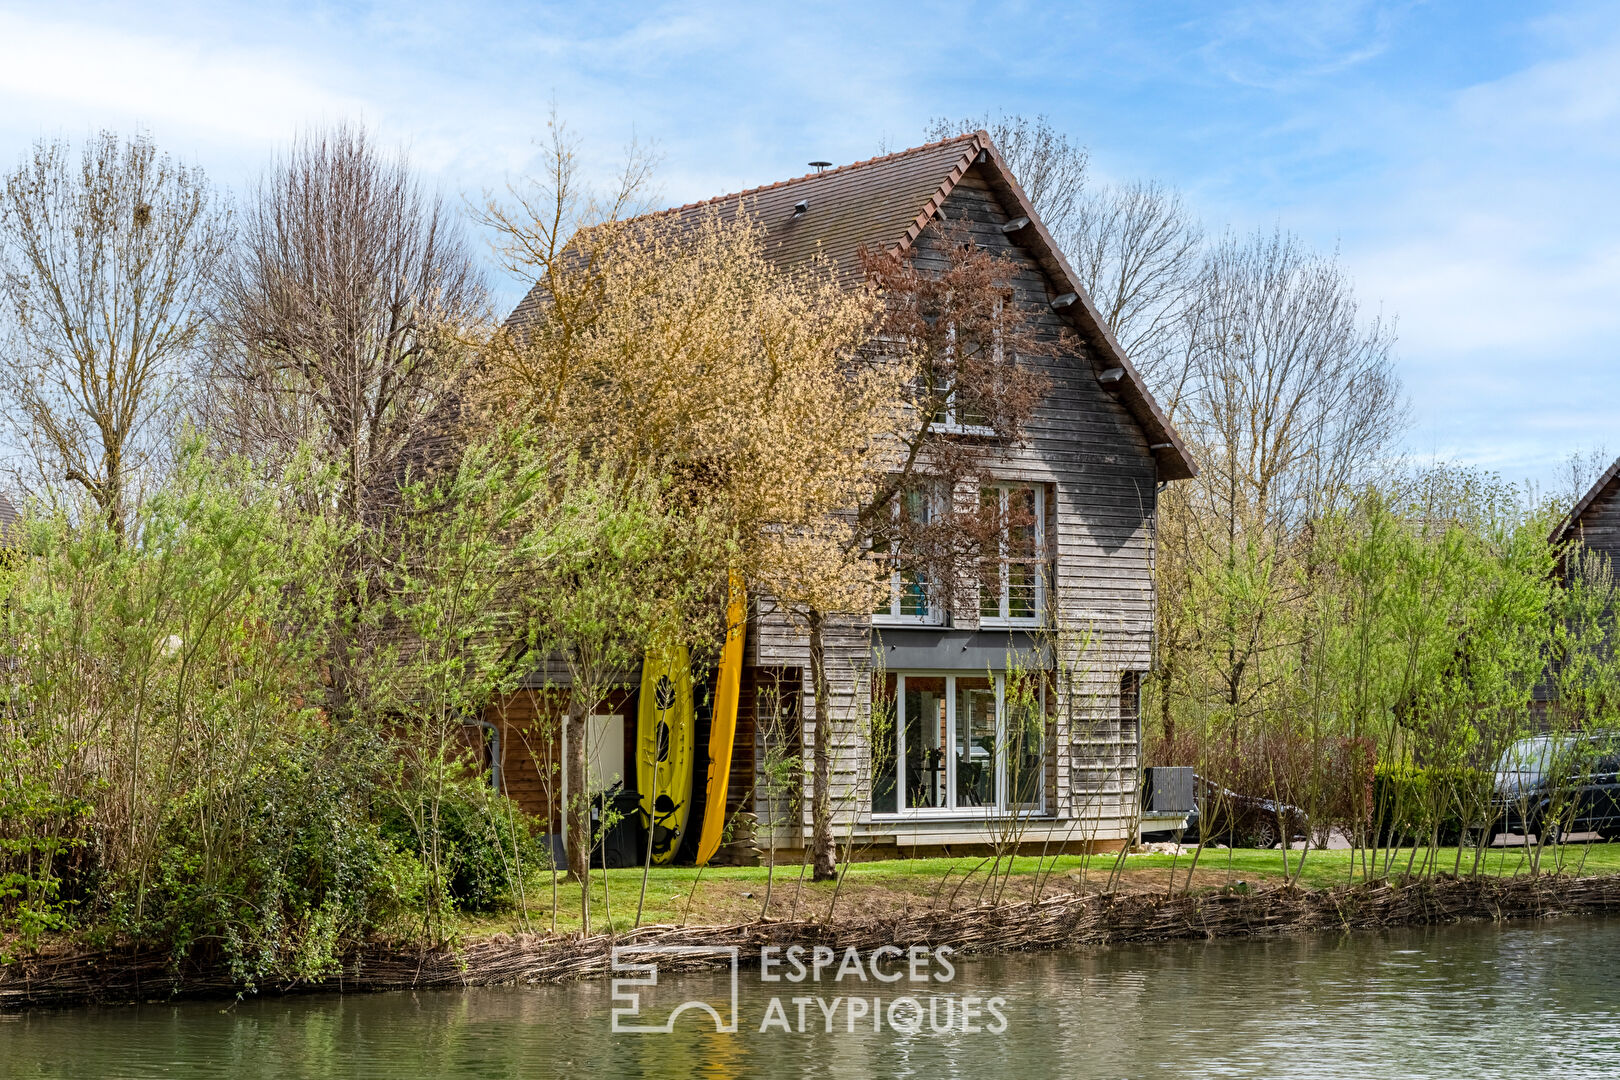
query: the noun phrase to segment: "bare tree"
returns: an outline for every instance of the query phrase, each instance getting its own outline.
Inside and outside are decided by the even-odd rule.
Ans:
[[[24,487],[48,497],[61,481],[81,486],[120,537],[131,510],[131,496],[162,449],[168,433],[161,419],[175,402],[190,357],[209,315],[214,273],[228,243],[228,216],[202,171],[174,162],[143,135],[126,141],[107,131],[87,143],[76,164],[67,141],[41,141],[6,179],[0,199],[0,311],[4,311],[0,389],[9,401],[6,415],[25,461],[18,473]]]
[[[460,394],[482,336],[484,294],[468,249],[438,197],[424,192],[404,157],[381,154],[362,127],[342,125],[303,136],[259,183],[243,213],[240,240],[223,274],[221,316],[210,359],[206,420],[215,439],[278,473],[300,446],[310,446],[334,475],[334,505],[310,508],[331,520],[341,538],[334,553],[331,637],[322,646],[329,675],[326,708],[334,718],[353,718],[372,684],[368,664],[389,624],[379,617],[389,597],[383,567],[399,553],[385,538],[400,524],[391,516],[412,463],[454,467],[461,447],[448,453],[460,415]]]
[[[586,299],[595,295],[590,287],[599,281],[623,223],[652,210],[658,196],[653,174],[658,160],[653,147],[633,141],[626,149],[625,160],[607,191],[594,189],[580,178],[580,144],[552,105],[545,139],[539,142],[542,171],[507,184],[505,200],[487,189],[474,218],[492,233],[491,247],[502,267],[529,287],[541,284],[549,306],[542,321],[519,308],[525,334],[545,331],[547,323],[559,323],[559,332],[571,335],[580,331],[574,324],[588,320],[590,312]],[[576,290],[581,296],[579,311],[569,305],[568,296]]]
[[[1149,384],[1169,404],[1178,400],[1186,370],[1186,348],[1194,323],[1190,306],[1198,299],[1199,272],[1203,263],[1202,229],[1185,206],[1178,191],[1153,181],[1139,181],[1088,190],[1074,212],[1074,226],[1060,240],[1086,291],[1098,307],[1106,324]]]
[[[1177,400],[1186,371],[1189,313],[1203,260],[1202,229],[1176,190],[1153,180],[1091,186],[1086,149],[1055,129],[1045,116],[987,116],[953,122],[937,118],[928,129],[929,137],[940,138],[982,128],[988,131],[1024,188],[1050,233],[1056,238],[1111,331],[1152,388],[1167,402]]]
[[[1207,477],[1198,485],[1228,519],[1239,505],[1247,507],[1261,527],[1297,526],[1339,505],[1360,481],[1367,479],[1407,422],[1408,410],[1391,360],[1395,327],[1380,318],[1364,321],[1352,287],[1338,259],[1308,252],[1292,235],[1277,231],[1243,238],[1228,233],[1209,255],[1198,286],[1199,320],[1193,347],[1194,380],[1183,423],[1199,442]]]
[[[1567,513],[1583,498],[1598,479],[1613,463],[1615,459],[1608,451],[1606,446],[1600,444],[1584,451],[1579,450],[1571,451],[1564,462],[1551,496],[1560,511]]]
[[[1057,130],[1046,116],[1003,115],[993,118],[989,115],[955,121],[936,117],[926,131],[930,139],[942,139],[982,129],[986,130],[1024,189],[1051,234],[1056,237],[1066,236],[1077,226],[1088,175],[1089,154],[1086,148]]]
[[[1407,409],[1391,359],[1393,328],[1379,319],[1363,320],[1352,287],[1337,259],[1307,252],[1292,235],[1276,232],[1244,238],[1229,234],[1212,250],[1199,283],[1189,385],[1178,420],[1201,465],[1200,475],[1162,509],[1181,518],[1164,531],[1178,543],[1160,558],[1185,565],[1165,567],[1167,579],[1184,585],[1183,601],[1193,608],[1189,625],[1177,625],[1175,638],[1206,660],[1219,693],[1219,706],[1234,722],[1259,700],[1266,684],[1255,668],[1270,652],[1295,645],[1277,621],[1311,572],[1294,573],[1312,524],[1345,504],[1358,488],[1387,466],[1386,455],[1406,423]],[[1189,657],[1171,657],[1170,669],[1188,671]]]
[[[259,184],[244,213],[241,242],[225,276],[220,342],[211,368],[222,435],[264,461],[281,460],[303,441],[313,442],[342,475],[342,505],[349,520],[359,522],[393,489],[407,447],[424,437],[463,383],[472,355],[468,333],[484,316],[486,296],[463,236],[437,196],[424,191],[405,157],[382,154],[362,126],[341,125],[305,135]]]

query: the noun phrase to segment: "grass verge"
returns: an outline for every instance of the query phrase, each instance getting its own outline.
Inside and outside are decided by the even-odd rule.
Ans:
[[[751,922],[762,918],[837,921],[902,916],[928,910],[958,910],[997,898],[1005,901],[1104,891],[1109,885],[1130,894],[1279,884],[1305,858],[1297,879],[1304,888],[1324,888],[1388,876],[1398,877],[1429,860],[1431,870],[1448,873],[1459,863],[1457,848],[1419,849],[1373,854],[1343,850],[1288,852],[1286,870],[1283,851],[1255,849],[1205,849],[1194,868],[1192,855],[1136,854],[1126,856],[1115,875],[1117,855],[1004,858],[998,866],[983,858],[937,858],[858,863],[846,867],[842,882],[813,883],[798,865],[766,867],[656,868],[650,872],[640,924],[714,926]],[[592,872],[592,932],[624,931],[634,927],[642,870],[608,870]],[[460,940],[469,941],[505,932],[549,932],[553,926],[550,876],[538,873],[526,884],[527,910],[462,920]],[[1588,875],[1620,873],[1620,844],[1571,845],[1544,850],[1540,871]],[[1487,848],[1479,871],[1494,877],[1530,873],[1529,852],[1521,848]],[[555,927],[562,934],[581,929],[579,885],[559,881]],[[1461,850],[1462,873],[1472,871],[1474,850]],[[768,876],[771,880],[769,911],[765,906]]]

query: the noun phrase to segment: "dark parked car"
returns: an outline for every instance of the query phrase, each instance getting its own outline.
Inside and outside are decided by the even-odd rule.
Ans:
[[[1620,733],[1608,732],[1576,736],[1537,736],[1517,741],[1504,753],[1495,770],[1495,795],[1500,829],[1511,833],[1553,836],[1564,833],[1598,833],[1606,839],[1620,838]]]
[[[1279,827],[1285,828],[1290,841],[1309,838],[1309,817],[1302,809],[1267,798],[1235,792],[1202,777],[1195,777],[1198,795],[1196,808],[1188,815],[1186,828],[1180,834],[1182,843],[1221,843],[1236,847],[1271,847],[1280,842]],[[1177,838],[1173,832],[1143,833],[1143,841],[1168,841]]]

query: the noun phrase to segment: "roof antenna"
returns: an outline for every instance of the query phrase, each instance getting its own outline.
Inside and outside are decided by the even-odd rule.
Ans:
[[[815,168],[818,174],[822,172],[827,168],[831,166],[832,163],[827,161],[812,161],[808,163],[811,167]]]

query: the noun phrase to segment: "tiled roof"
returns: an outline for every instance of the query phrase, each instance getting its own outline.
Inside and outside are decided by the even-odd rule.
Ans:
[[[652,214],[641,220],[696,221],[701,214],[716,213],[727,219],[745,208],[766,230],[767,251],[785,268],[802,265],[820,253],[834,262],[843,277],[853,283],[860,273],[858,252],[863,245],[872,250],[908,246],[921,233],[969,167],[982,162],[988,180],[1012,211],[1031,218],[1027,244],[1054,284],[1054,296],[1073,291],[1081,300],[1065,308],[1063,315],[1096,350],[1103,367],[1123,367],[1126,376],[1119,383],[1120,399],[1143,426],[1165,479],[1187,478],[1196,474],[1196,464],[1109,330],[986,132],[980,131]],[[513,310],[508,323],[520,327],[544,296],[538,285]],[[794,213],[801,201],[805,212]]]
[[[784,267],[803,265],[821,252],[836,263],[842,275],[852,280],[859,275],[858,251],[863,244],[876,250],[901,242],[920,216],[924,204],[940,193],[946,178],[974,145],[975,135],[965,135],[923,146],[649,214],[644,220],[693,220],[711,212],[729,220],[744,209],[765,227],[767,250]],[[509,321],[520,326],[539,299],[539,289],[532,290],[514,310]],[[803,200],[809,207],[803,214],[795,214],[794,207]]]

